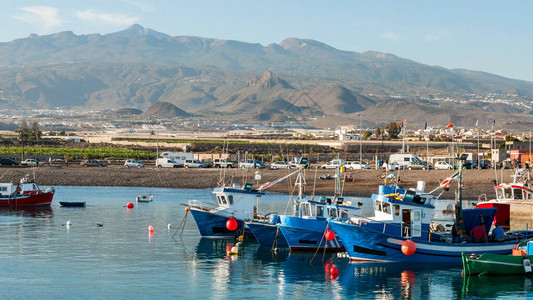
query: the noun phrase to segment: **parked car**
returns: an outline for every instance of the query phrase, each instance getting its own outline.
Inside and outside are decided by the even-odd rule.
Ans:
[[[195,159],[191,160],[190,159],[184,161],[183,166],[186,168],[206,168],[207,166],[205,163],[199,160]]]
[[[8,158],[3,158],[1,159],[0,160],[0,165],[19,165],[19,164],[16,160]]]
[[[144,164],[134,159],[130,159],[125,161],[124,166],[127,168],[133,167],[140,168],[144,167]]]
[[[344,160],[339,159],[336,159],[332,160],[326,164],[321,165],[321,168],[324,169],[335,169],[341,166],[344,166],[345,164]]]
[[[404,168],[404,166],[399,164],[400,163],[395,162],[391,162],[393,163],[388,164],[387,168],[392,171],[397,170],[403,170]]]
[[[43,166],[44,164],[44,162],[40,162],[36,159],[26,159],[20,163],[21,165],[28,166],[36,167],[39,166]]]
[[[370,167],[367,163],[358,161],[350,161],[352,162],[347,162],[345,165],[346,169],[358,170],[369,169],[370,169]]]
[[[406,168],[410,170],[423,170],[432,169],[432,166],[427,164],[428,163],[422,162],[423,163],[414,162],[416,163],[411,163],[407,164]]]
[[[90,167],[90,166],[99,167],[106,167],[107,165],[107,163],[98,161],[99,160],[85,160],[80,163],[81,166]]]
[[[450,170],[454,169],[454,166],[449,163],[445,161],[438,161],[435,165],[435,169],[440,170]]]
[[[270,166],[270,169],[288,169],[292,167],[292,165],[284,161],[275,161],[277,162],[273,162]],[[296,167],[296,165],[293,166]]]
[[[156,167],[161,168],[177,168],[181,166],[182,165],[174,160],[166,158],[158,158],[156,161]]]
[[[261,162],[257,160],[251,159],[247,159],[249,160],[244,160],[239,163],[239,167],[242,168],[258,168],[260,169],[265,168],[265,165]]]
[[[214,159],[213,167],[218,168],[232,168],[236,167],[236,163],[227,159]]]
[[[296,160],[289,163],[289,164],[291,168],[298,168],[303,167],[301,168],[307,169],[311,167],[308,157],[301,157],[298,159],[299,158],[294,159]]]
[[[486,160],[481,160],[479,161],[479,165],[481,169],[487,169],[492,167],[492,162],[489,160],[488,160],[484,159]]]

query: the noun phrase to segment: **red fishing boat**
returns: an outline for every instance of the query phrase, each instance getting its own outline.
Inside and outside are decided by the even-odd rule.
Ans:
[[[480,200],[478,203],[478,207],[483,208],[496,207],[497,209],[495,220],[497,222],[503,227],[509,228],[510,222],[510,204],[514,201],[533,200],[533,190],[531,184],[531,179],[529,170],[525,169],[518,169],[513,176],[513,183],[502,183],[495,186],[494,187],[496,194],[496,199],[488,200]]]
[[[42,191],[35,181],[30,180],[28,176],[20,180],[19,184],[9,183],[0,183],[0,207],[22,207],[45,206],[50,206],[55,192],[54,188],[50,187]]]

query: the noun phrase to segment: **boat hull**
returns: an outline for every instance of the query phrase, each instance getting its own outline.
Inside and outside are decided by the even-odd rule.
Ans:
[[[513,275],[526,274],[524,267],[523,261],[526,257],[530,262],[533,261],[533,255],[527,256],[498,255],[492,254],[484,254],[478,257],[472,258],[468,254],[463,254],[463,275],[466,276],[480,275],[478,276],[491,275]]]
[[[50,206],[52,202],[54,194],[53,192],[45,192],[43,193],[33,194],[4,198],[0,198],[0,207],[35,207]]]
[[[269,223],[251,222],[247,222],[246,225],[252,232],[260,246],[269,247],[287,247],[288,243],[282,233],[279,229],[277,225]]]
[[[244,236],[249,237],[253,237],[252,233],[249,229],[245,228],[245,224],[241,219],[236,219],[238,226],[235,231],[231,231],[226,228],[226,223],[230,217],[218,215],[214,213],[194,208],[191,208],[190,211],[195,221],[199,231],[202,237],[210,237],[227,238],[238,237],[244,234]]]
[[[407,262],[418,263],[437,262],[459,264],[462,262],[461,254],[463,253],[479,255],[483,253],[502,254],[510,254],[520,240],[492,243],[463,243],[429,242],[425,239],[419,238],[410,238],[416,244],[416,250],[414,254],[410,255],[406,255],[401,251],[402,243],[408,239],[397,235],[388,234],[378,231],[369,229],[368,226],[359,226],[336,221],[330,221],[330,227],[336,234],[340,236],[351,261],[372,261],[395,262]],[[529,236],[533,236],[532,231]]]
[[[327,241],[324,236],[326,229],[328,223],[324,220],[308,219],[291,216],[280,216],[280,229],[287,242],[290,249],[294,251],[316,251],[317,249],[335,252],[345,251],[341,239],[337,236],[331,241]]]

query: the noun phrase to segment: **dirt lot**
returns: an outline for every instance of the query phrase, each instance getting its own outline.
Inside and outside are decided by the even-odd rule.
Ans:
[[[2,182],[17,182],[26,174],[34,175],[40,185],[54,186],[63,185],[92,186],[128,186],[203,189],[212,188],[216,186],[220,179],[224,177],[226,184],[250,182],[255,185],[273,181],[293,171],[260,169],[261,179],[256,182],[255,177],[255,170],[231,169],[222,170],[218,169],[158,169],[151,167],[146,167],[141,169],[127,168],[116,166],[105,167],[53,166],[45,166],[40,168],[6,167],[0,168],[2,176]],[[486,194],[488,198],[494,198],[493,181],[498,175],[498,181],[510,182],[513,170],[507,169],[494,171],[495,170],[468,170],[464,172],[464,186],[463,193],[464,199],[476,200],[480,194]],[[351,171],[355,181],[343,183],[343,195],[368,196],[377,191],[377,186],[384,183],[385,171],[375,170]],[[426,181],[426,192],[439,185],[439,181],[451,175],[452,171],[438,170],[425,171],[421,170],[400,171],[401,185],[407,188],[416,186],[419,180]],[[306,194],[332,194],[334,190],[334,180],[322,180],[318,178],[327,173],[333,175],[335,170],[318,170],[313,169],[305,171],[306,185]],[[289,193],[294,184],[294,180],[286,180],[266,190],[274,192]],[[456,188],[455,183],[449,191],[443,194],[442,198],[451,199]]]

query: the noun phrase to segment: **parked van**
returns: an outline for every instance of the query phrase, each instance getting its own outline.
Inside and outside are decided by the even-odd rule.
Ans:
[[[195,159],[194,155],[193,153],[189,153],[171,152],[164,152],[160,154],[160,157],[168,159],[173,160],[181,165],[183,165],[186,159],[187,160],[191,160]]]
[[[166,168],[176,168],[182,165],[180,164],[174,160],[166,158],[158,158],[156,161],[156,167],[161,168],[165,167]]]
[[[395,163],[395,161],[399,165],[404,167],[404,169],[420,169],[425,170],[429,168],[431,170],[432,166],[423,161],[415,155],[413,154],[391,154],[389,160],[389,164]]]

